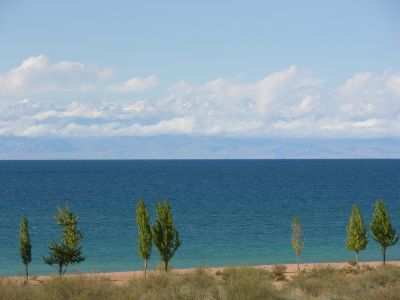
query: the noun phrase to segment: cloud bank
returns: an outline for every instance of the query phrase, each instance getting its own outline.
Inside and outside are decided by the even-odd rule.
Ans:
[[[96,83],[112,77],[111,69],[103,69],[77,62],[60,62],[52,64],[44,55],[27,59],[20,66],[0,75],[0,92],[6,100],[8,94],[24,94],[18,101],[0,101],[0,136],[48,137],[82,137],[147,136],[170,135],[269,138],[355,138],[400,137],[400,74],[393,71],[386,71],[379,75],[369,72],[359,72],[332,90],[325,88],[323,78],[318,78],[305,68],[294,66],[269,74],[258,80],[248,81],[241,77],[219,78],[199,84],[193,84],[182,81],[163,87],[157,86],[158,78],[154,75],[143,78],[138,77],[101,87]],[[94,89],[103,96],[98,99],[55,101],[42,101],[39,96],[41,92],[85,91]],[[158,96],[146,95],[145,90],[157,88]],[[119,97],[122,91],[125,98]]]
[[[94,65],[89,65],[73,61],[61,61],[57,63],[53,63],[44,55],[30,57],[23,61],[21,65],[12,69],[5,73],[0,75],[0,94],[9,94],[26,95],[44,92],[83,91],[93,90],[96,86],[97,82],[107,79],[113,76],[113,69],[102,69]]]
[[[107,89],[108,92],[130,92],[143,91],[156,86],[158,80],[156,76],[152,75],[145,78],[135,77],[134,77],[126,81],[119,83],[115,83],[113,84],[109,87]]]

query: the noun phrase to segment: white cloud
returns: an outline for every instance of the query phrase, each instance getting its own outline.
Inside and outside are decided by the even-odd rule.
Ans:
[[[119,83],[115,83],[108,87],[107,90],[109,92],[138,92],[143,91],[156,86],[158,82],[158,80],[156,76],[152,75],[144,78],[138,77],[134,77],[126,81]]]
[[[395,74],[391,76],[390,77],[387,83],[387,87],[395,93],[400,96],[400,75],[396,74]]]
[[[394,119],[400,112],[400,89],[397,91],[397,81],[399,74],[387,71],[380,75],[376,75],[370,72],[358,73],[348,80],[334,93],[330,109],[343,118],[356,118],[357,120],[361,118],[371,118]]]
[[[104,116],[104,112],[100,110],[85,103],[77,102],[76,101],[71,103],[67,106],[65,110],[61,111],[50,110],[41,112],[31,117],[40,121],[53,117],[54,118],[64,118],[77,117],[91,119],[99,118]]]
[[[57,63],[51,63],[49,59],[43,55],[31,57],[23,61],[21,65],[8,71],[0,75],[0,94],[9,94],[26,95],[43,92],[76,91],[86,91],[94,89],[98,82],[110,78],[114,72],[110,69],[102,69],[94,65],[88,65],[73,61],[61,61]]]
[[[31,136],[118,136],[195,135],[247,137],[335,138],[400,137],[400,105],[399,74],[389,71],[379,74],[368,72],[358,73],[333,90],[327,90],[323,87],[321,78],[316,78],[307,70],[295,66],[270,74],[261,79],[249,82],[240,77],[226,78],[218,78],[202,84],[192,84],[182,81],[168,87],[163,97],[126,100],[113,99],[58,102],[35,101],[27,97],[13,103],[0,102],[0,135]]]
[[[136,112],[141,112],[145,110],[146,106],[146,101],[138,101],[131,104],[128,104],[122,107],[121,109],[125,112],[129,113]]]
[[[364,90],[366,84],[373,78],[371,72],[363,72],[357,74],[351,78],[349,79],[340,87],[339,92],[343,94],[359,93],[359,92]]]

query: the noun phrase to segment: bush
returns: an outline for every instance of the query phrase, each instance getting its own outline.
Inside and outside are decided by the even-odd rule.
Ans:
[[[386,267],[382,267],[372,271],[367,272],[363,272],[359,277],[360,285],[365,289],[383,287],[389,284],[396,283],[400,283],[400,268],[387,265]]]
[[[41,289],[37,289],[37,295],[38,299],[107,299],[111,298],[114,290],[113,284],[108,280],[94,276],[85,276],[79,275],[79,276],[55,278],[52,279],[43,284]]]
[[[130,299],[156,299],[164,300],[175,299],[199,299],[220,299],[218,285],[215,277],[208,274],[203,270],[199,269],[192,272],[181,274],[166,273],[162,272],[149,274],[147,277],[133,278],[128,284],[120,286],[120,299],[126,299],[127,295],[129,295]]]
[[[165,272],[165,263],[161,261],[159,262],[158,262],[154,268],[154,271],[159,272]],[[167,272],[171,271],[173,270],[173,266],[169,264],[167,267]]]
[[[178,292],[178,299],[189,299],[187,300],[196,299],[200,300],[205,299],[219,299],[219,290],[216,281],[214,277],[206,273],[206,271],[202,269],[197,270],[177,277],[176,285]]]
[[[399,299],[400,289],[400,269],[392,267],[377,269],[364,268],[364,267],[357,268],[358,271],[352,274],[346,274],[346,270],[342,270],[326,267],[320,267],[307,271],[302,271],[287,284],[284,288],[284,293],[292,299],[308,299],[312,298],[325,299]]]
[[[1,281],[0,286],[0,299],[5,299],[9,300],[18,299],[45,299],[108,299],[112,299],[112,296],[115,289],[113,285],[110,281],[92,276],[75,276],[71,277],[60,278],[56,277],[39,284],[22,285],[14,281]]]
[[[314,297],[319,297],[324,294],[340,294],[344,281],[344,272],[330,267],[318,267],[307,271],[303,270],[296,276],[293,279],[287,286],[288,289],[298,289],[302,291],[306,295]]]
[[[250,299],[248,300],[265,299],[282,299],[276,289],[271,282],[269,273],[265,271],[253,268],[246,267],[244,268],[238,268],[232,267],[224,270],[222,276],[224,283],[224,295],[223,299],[238,299],[243,300]]]
[[[274,265],[272,269],[272,273],[273,277],[276,281],[282,281],[286,279],[285,273],[287,268],[286,266],[282,265]]]
[[[350,266],[354,267],[358,265],[357,261],[355,260],[350,260],[347,262]]]
[[[0,298],[1,300],[16,299],[26,300],[30,299],[30,289],[28,285],[24,286],[22,282],[18,283],[14,281],[5,279],[0,279]]]

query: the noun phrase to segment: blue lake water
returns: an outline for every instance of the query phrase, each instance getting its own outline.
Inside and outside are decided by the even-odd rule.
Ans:
[[[353,253],[345,248],[346,227],[353,202],[358,204],[368,227],[376,199],[383,198],[395,227],[399,230],[400,212],[400,160],[148,160],[108,161],[0,161],[0,274],[23,274],[23,268],[18,253],[19,223],[24,211],[29,221],[33,250],[33,260],[30,266],[33,273],[40,274],[55,273],[55,269],[43,264],[41,255],[48,255],[47,245],[59,236],[58,228],[53,217],[57,207],[68,201],[75,213],[79,215],[79,225],[85,236],[82,244],[86,261],[73,268],[83,271],[124,271],[142,268],[142,261],[137,253],[135,207],[138,197],[142,196],[150,211],[152,220],[155,216],[154,208],[157,200],[167,197],[172,207],[175,221],[183,242],[170,263],[176,268],[185,267],[290,263],[296,262],[290,243],[290,220],[293,215],[298,215],[303,223],[305,241],[302,262],[344,261],[353,259]],[[381,260],[381,253],[376,243],[371,237],[366,251],[361,253],[360,260]],[[388,260],[400,260],[400,244],[388,249]],[[154,248],[150,264],[153,268],[160,260]]]

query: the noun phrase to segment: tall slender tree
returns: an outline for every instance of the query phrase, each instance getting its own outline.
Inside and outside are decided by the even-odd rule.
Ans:
[[[180,246],[181,242],[178,231],[177,231],[173,222],[172,212],[167,199],[163,205],[160,201],[157,204],[156,210],[157,218],[154,223],[152,227],[153,240],[156,247],[165,265],[165,271],[169,270],[168,269],[168,265],[170,260],[174,255],[176,251]]]
[[[358,263],[358,258],[359,252],[365,249],[367,245],[368,241],[367,236],[367,230],[360,212],[359,208],[353,204],[352,211],[347,228],[347,233],[346,248],[350,249],[356,253],[356,263]]]
[[[144,260],[144,274],[146,277],[148,260],[151,256],[152,240],[152,234],[150,225],[149,220],[149,214],[143,201],[141,197],[140,198],[138,204],[136,208],[136,219],[138,230],[138,250],[140,255]]]
[[[29,278],[28,265],[31,261],[32,260],[31,255],[31,248],[32,248],[30,239],[28,221],[24,214],[23,216],[20,225],[20,230],[19,249],[19,253],[22,260],[22,262],[25,266],[25,270],[26,280],[27,282]]]
[[[383,266],[386,262],[386,251],[388,247],[396,244],[399,240],[399,236],[396,231],[392,226],[390,217],[384,205],[383,200],[377,200],[375,206],[373,217],[371,224],[371,229],[372,235],[375,241],[376,241],[380,244],[383,255]]]
[[[291,243],[293,248],[296,255],[297,267],[299,271],[300,267],[299,266],[301,253],[304,245],[304,236],[302,226],[300,220],[296,215],[292,219],[291,226],[292,230]]]
[[[78,230],[78,217],[74,215],[67,203],[66,203],[63,208],[58,208],[58,214],[55,214],[54,217],[61,228],[61,243],[52,242],[49,246],[50,252],[48,257],[43,257],[44,262],[49,265],[57,265],[59,274],[60,276],[64,275],[69,265],[80,263],[86,259],[82,256],[82,249],[79,245],[79,243],[83,238],[82,232]]]

